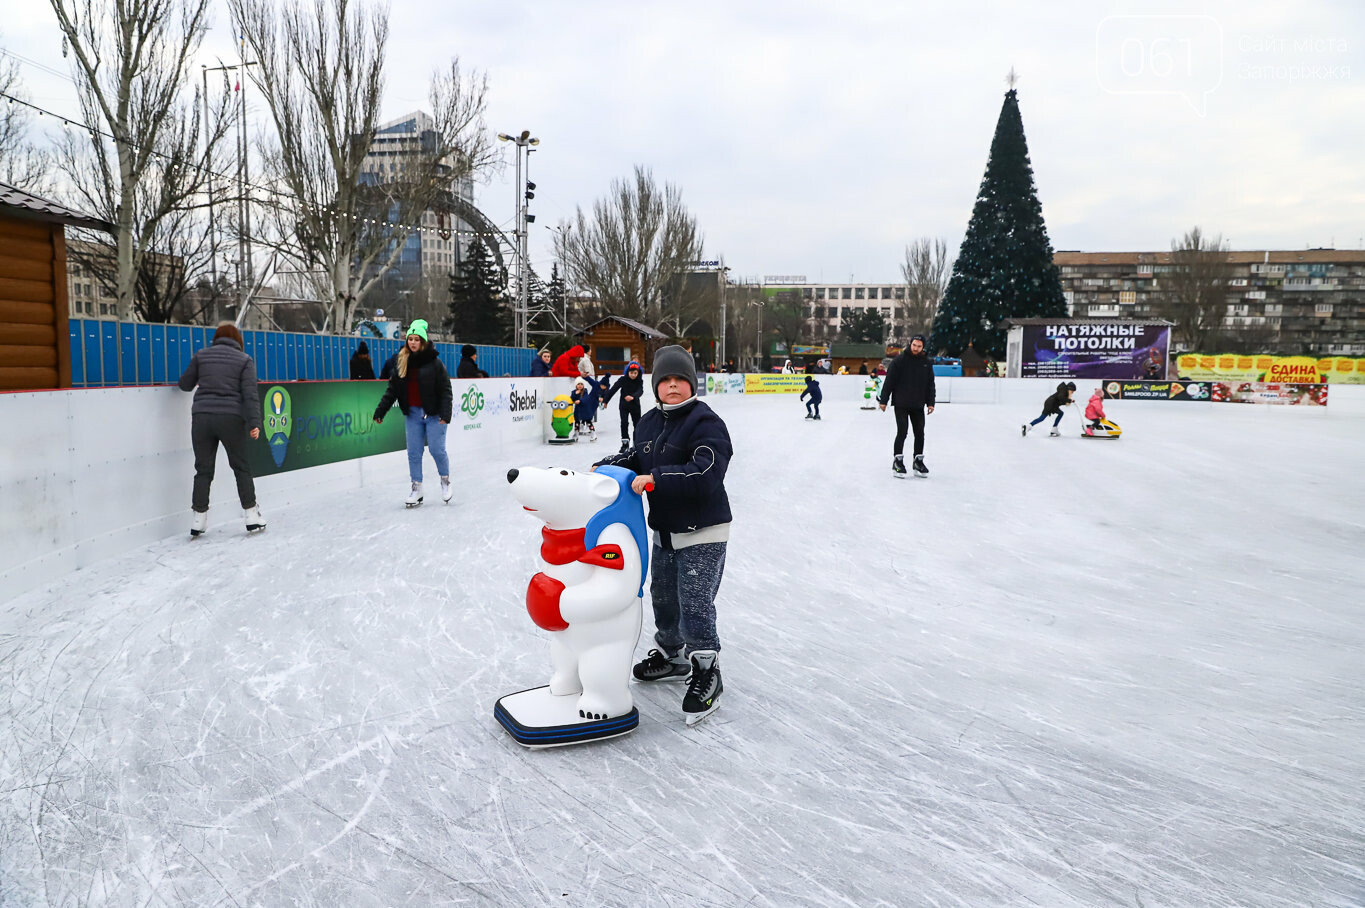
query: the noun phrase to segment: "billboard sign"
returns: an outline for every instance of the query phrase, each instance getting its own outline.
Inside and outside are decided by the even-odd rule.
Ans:
[[[1165,378],[1170,336],[1169,326],[1132,324],[1050,324],[1022,326],[1021,376],[1026,377],[1135,380],[1160,380]]]

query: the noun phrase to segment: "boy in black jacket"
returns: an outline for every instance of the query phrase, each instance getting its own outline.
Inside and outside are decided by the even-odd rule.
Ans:
[[[621,453],[628,451],[631,443],[631,430],[636,429],[641,417],[641,399],[643,391],[643,382],[641,368],[638,362],[631,361],[620,379],[604,394],[604,406],[618,391],[621,395],[619,405],[621,428]]]
[[[893,472],[902,475],[907,472],[903,462],[903,448],[909,422],[914,428],[914,470],[922,476],[929,472],[923,460],[925,415],[934,411],[936,392],[932,361],[925,353],[925,338],[917,334],[911,341],[909,347],[893,360],[889,368],[879,396],[880,410],[885,411],[888,401],[893,402],[897,428],[897,433],[893,447]]]
[[[807,413],[806,418],[820,420],[819,407],[822,400],[822,394],[818,382],[808,374],[805,378],[806,387],[800,396],[803,400],[809,395],[810,400],[806,403]]]
[[[684,349],[675,345],[660,349],[654,359],[653,385],[658,407],[644,414],[637,427],[634,447],[597,462],[625,467],[637,473],[632,489],[649,494],[649,526],[655,531],[651,557],[651,593],[658,645],[632,671],[638,681],[690,680],[682,705],[688,724],[695,724],[716,708],[722,688],[718,659],[720,645],[716,628],[715,598],[723,573],[731,514],[723,479],[733,452],[727,428],[719,416],[696,397],[697,381],[694,360]]]

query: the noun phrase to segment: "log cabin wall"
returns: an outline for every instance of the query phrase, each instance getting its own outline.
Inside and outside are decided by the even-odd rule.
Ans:
[[[61,388],[71,387],[64,225],[10,216],[0,211],[0,391]]]

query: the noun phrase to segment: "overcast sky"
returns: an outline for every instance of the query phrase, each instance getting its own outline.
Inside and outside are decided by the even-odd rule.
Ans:
[[[423,106],[430,72],[454,55],[490,78],[489,129],[531,132],[542,140],[530,163],[538,186],[531,249],[538,271],[549,273],[550,226],[586,207],[639,163],[678,187],[704,233],[708,258],[723,258],[737,276],[805,275],[812,280],[897,281],[905,244],[919,236],[944,236],[955,253],[967,224],[1011,68],[1017,72],[1020,104],[1040,198],[1055,249],[1161,250],[1192,224],[1225,235],[1235,248],[1360,247],[1365,233],[1365,4],[1352,0],[1225,2],[974,2],[955,4],[841,0],[538,3],[393,0],[385,118]],[[13,0],[0,27],[0,46],[57,70],[67,71],[49,4]],[[27,89],[37,102],[60,113],[77,113],[71,84],[25,63]],[[514,198],[510,166],[476,187],[476,203],[497,223],[511,225]],[[224,2],[205,46],[204,63],[235,54]]]

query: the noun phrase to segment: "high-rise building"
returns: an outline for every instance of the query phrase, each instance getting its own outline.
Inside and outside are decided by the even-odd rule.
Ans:
[[[1225,310],[1222,319],[1224,345],[1241,334],[1264,352],[1365,355],[1365,250],[1308,249],[1290,250],[1235,251],[1226,253]],[[1170,252],[1096,252],[1060,251],[1054,254],[1071,316],[1082,317],[1146,318],[1161,315],[1170,285],[1163,279],[1175,269]]]

